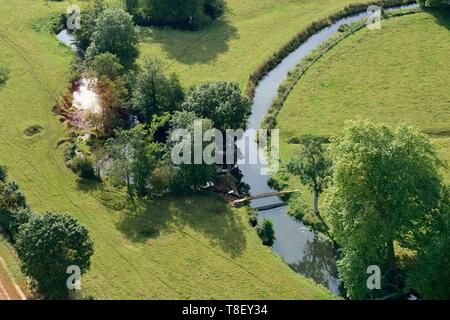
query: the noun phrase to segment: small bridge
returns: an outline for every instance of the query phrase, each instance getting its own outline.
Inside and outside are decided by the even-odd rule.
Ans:
[[[236,200],[233,201],[233,206],[235,206],[240,205],[253,200],[271,197],[278,196],[286,194],[296,193],[301,191],[297,189],[296,190],[292,190],[276,192],[263,193],[251,196]]]

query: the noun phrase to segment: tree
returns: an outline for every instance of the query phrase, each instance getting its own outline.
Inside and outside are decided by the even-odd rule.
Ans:
[[[450,1],[448,0],[418,0],[418,2],[421,6],[425,7],[436,8],[440,8],[449,7],[450,5]]]
[[[110,135],[116,129],[124,127],[125,123],[128,91],[122,77],[117,78],[116,80],[112,80],[106,77],[101,77],[96,81],[95,90],[98,96],[99,102],[101,109],[101,123],[103,131],[106,135]]]
[[[184,98],[183,90],[176,74],[171,74],[168,78],[164,73],[163,64],[159,59],[145,59],[142,71],[138,74],[136,83],[133,90],[132,99],[132,106],[135,113],[141,121],[148,123],[152,121],[154,115],[160,115],[166,112],[173,112],[178,110]]]
[[[114,8],[116,9],[107,9],[100,13],[96,21],[96,26],[91,38],[91,42],[86,55],[88,60],[93,60],[95,56],[102,53],[109,52],[117,56],[121,64],[126,68],[132,67],[136,59],[139,55],[138,44],[139,42],[137,30],[130,15],[122,9]]]
[[[13,181],[9,182],[7,180],[7,176],[8,176],[6,167],[0,165],[0,225],[4,227],[8,232],[13,233],[10,227],[14,214],[19,211],[24,210],[28,210],[29,206],[24,195],[21,191],[17,183]]]
[[[292,174],[299,176],[302,183],[308,185],[314,193],[314,213],[316,216],[319,212],[318,205],[319,194],[323,192],[329,181],[331,174],[331,162],[326,155],[325,138],[317,137],[306,135],[301,140],[301,147],[296,157],[287,164],[287,170]]]
[[[113,160],[113,164],[107,174],[119,185],[125,183],[127,186],[129,194],[132,195],[135,190],[139,196],[145,196],[148,192],[150,188],[150,181],[152,173],[158,162],[158,158],[161,148],[160,144],[153,142],[153,137],[151,133],[147,131],[143,125],[139,125],[129,130],[117,131],[115,137],[108,140],[105,146],[108,153]]]
[[[104,0],[94,0],[88,3],[90,4],[81,13],[81,28],[75,31],[75,42],[78,48],[85,52],[91,43],[91,38],[96,29],[96,21],[99,16],[107,7]]]
[[[203,153],[206,143],[202,141],[200,148],[196,148],[195,140],[194,136],[195,126],[201,127],[202,136],[207,130],[212,129],[212,122],[208,119],[203,119],[191,112],[175,112],[171,120],[170,125],[169,137],[170,141],[167,145],[167,154],[171,156],[172,163],[171,164],[174,170],[173,177],[172,189],[175,193],[184,194],[194,191],[203,186],[213,181],[218,171],[216,164],[209,164],[204,161],[203,156],[201,163],[196,163],[195,158],[196,151]],[[176,158],[182,155],[183,161],[180,163],[174,163],[174,154]],[[182,130],[184,135],[179,136],[175,133]]]
[[[417,263],[408,276],[407,282],[409,286],[417,291],[425,299],[435,299],[450,300],[450,196],[450,191],[447,186],[443,191],[441,197],[441,202],[438,208],[430,219],[427,228],[423,228],[413,231],[417,239],[416,256]]]
[[[276,238],[275,237],[275,232],[273,227],[273,223],[269,220],[268,219],[264,219],[261,225],[257,227],[257,232],[263,242],[264,246],[265,245],[271,246]]]
[[[88,230],[82,226],[71,216],[66,214],[49,213],[36,217],[20,227],[15,246],[22,263],[23,271],[33,279],[40,293],[51,299],[57,299],[66,298],[68,294],[67,281],[68,277],[67,270],[69,266],[77,266],[83,275],[90,267],[90,259],[93,253],[93,243],[89,237]]]
[[[245,129],[247,116],[250,112],[251,108],[251,104],[249,99],[242,95],[238,83],[234,82],[229,82],[219,81],[210,83],[202,84],[191,91],[182,105],[182,110],[195,113],[199,117],[210,119],[214,122],[214,127],[221,130],[232,129]]]
[[[123,69],[124,69],[116,55],[107,52],[98,55],[94,58],[91,64],[91,69],[93,74],[96,78],[100,78],[105,77],[111,80],[116,80],[118,77],[123,75]]]
[[[394,240],[406,245],[412,246],[410,235],[412,230],[420,230],[434,213],[439,204],[443,184],[439,172],[443,166],[432,145],[426,136],[409,127],[401,126],[394,131],[385,126],[362,121],[350,123],[341,134],[333,137],[330,147],[330,153],[333,160],[333,171],[332,186],[328,189],[324,209],[324,216],[334,239],[341,246],[342,258],[338,263],[341,277],[347,289],[349,297],[362,300],[369,293],[366,284],[367,276],[366,271],[371,264],[381,267],[383,277],[382,283],[384,291],[399,290],[398,274],[394,246]]]

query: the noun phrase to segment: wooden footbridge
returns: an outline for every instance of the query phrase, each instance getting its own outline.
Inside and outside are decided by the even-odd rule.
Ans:
[[[255,195],[253,195],[240,199],[235,200],[232,202],[233,206],[238,206],[246,203],[253,200],[271,197],[284,195],[285,194],[289,194],[293,193],[300,192],[299,188],[294,190],[291,190],[276,192],[263,193]],[[264,206],[260,208],[255,208],[258,210],[267,210],[285,205],[282,201],[281,203],[278,203]]]

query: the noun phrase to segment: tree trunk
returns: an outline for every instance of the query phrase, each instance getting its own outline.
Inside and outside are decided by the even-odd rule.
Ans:
[[[396,262],[395,252],[393,240],[390,240],[388,244],[388,249],[389,269],[389,282],[393,284],[394,286],[398,288],[398,268]]]
[[[314,215],[318,215],[319,211],[318,207],[318,203],[319,193],[317,189],[314,189]]]

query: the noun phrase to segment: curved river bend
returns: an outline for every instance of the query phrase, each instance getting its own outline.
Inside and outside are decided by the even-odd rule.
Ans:
[[[258,215],[259,219],[268,219],[273,222],[276,238],[272,247],[273,251],[280,255],[293,270],[313,279],[329,288],[333,292],[339,295],[339,288],[340,282],[338,278],[334,251],[330,240],[312,231],[306,226],[289,215],[286,207],[280,207],[265,211],[261,211]],[[369,16],[368,12],[364,12],[344,18],[317,32],[290,54],[274,69],[267,74],[259,83],[256,89],[252,107],[252,112],[247,123],[247,130],[257,130],[273,101],[277,97],[278,89],[287,76],[289,71],[293,70],[300,61],[332,36],[342,24],[349,24]],[[269,176],[260,174],[261,164],[240,164],[239,167],[243,175],[243,181],[249,185],[252,194],[256,194],[276,191],[268,186]],[[279,203],[282,201],[277,197],[253,200],[250,204],[253,208]],[[73,36],[69,34],[66,29],[57,35],[57,38],[76,51],[76,48],[73,43]],[[417,6],[413,4],[392,8],[397,9]],[[241,149],[245,146],[244,141],[240,140],[237,144]],[[248,132],[247,137],[252,135]]]

